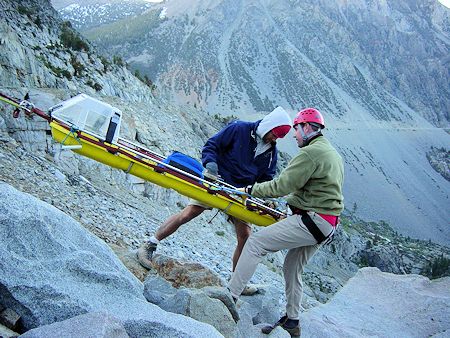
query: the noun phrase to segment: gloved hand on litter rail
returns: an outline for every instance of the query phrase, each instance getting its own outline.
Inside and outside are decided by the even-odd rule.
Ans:
[[[246,193],[245,189],[247,188],[243,187],[241,188],[237,188],[235,189],[244,194],[246,194]]]
[[[272,209],[276,209],[277,207],[277,203],[274,201],[269,200],[265,200],[264,203],[265,206]]]
[[[218,180],[220,177],[218,173],[218,167],[217,163],[213,162],[208,162],[205,166],[205,170],[203,174],[205,178],[213,180]]]
[[[235,189],[243,194],[240,197],[242,198],[242,202],[245,204],[246,201],[249,196],[246,190],[247,188],[245,187],[241,187],[243,188],[237,188]]]
[[[248,195],[251,195],[252,188],[253,186],[251,185],[249,185],[241,188],[237,188],[237,190]]]

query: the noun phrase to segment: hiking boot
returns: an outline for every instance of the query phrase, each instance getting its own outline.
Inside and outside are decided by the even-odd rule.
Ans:
[[[157,244],[147,241],[149,242],[146,242],[138,249],[137,254],[137,258],[140,264],[144,267],[148,269],[152,269],[152,264],[151,262],[153,254],[157,248]]]
[[[288,319],[287,315],[285,315],[282,317],[273,325],[264,326],[261,330],[262,333],[266,334],[270,334],[273,329],[277,326],[284,324]]]
[[[278,322],[273,325],[264,326],[261,330],[263,334],[269,334],[278,326],[280,326],[285,330],[292,336],[290,337],[300,337],[301,331],[300,325],[299,324],[299,320],[294,320],[289,318],[285,315],[279,319]]]
[[[292,337],[296,337],[294,338],[300,337],[301,333],[301,329],[299,324],[299,320],[296,320],[288,319],[281,327],[288,332],[291,336]]]

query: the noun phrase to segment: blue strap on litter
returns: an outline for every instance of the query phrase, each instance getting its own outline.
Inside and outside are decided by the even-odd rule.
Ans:
[[[61,142],[62,146],[63,144],[64,146],[67,139],[70,135],[81,145],[80,139],[78,137],[76,133],[79,131],[79,128],[73,125],[72,125],[69,132]]]
[[[169,156],[162,161],[162,162],[174,167],[203,179],[203,167],[201,163],[195,159],[187,155],[177,151],[173,151]]]
[[[212,187],[209,189],[216,191],[223,191],[231,194],[238,195],[242,195],[250,196],[249,194],[238,190],[222,186],[217,186],[219,187]]]

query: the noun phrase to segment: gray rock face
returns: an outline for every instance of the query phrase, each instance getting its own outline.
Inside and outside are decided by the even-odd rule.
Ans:
[[[401,268],[401,260],[402,258],[399,254],[398,250],[392,248],[386,247],[388,248],[377,248],[369,249],[361,253],[361,258],[365,260],[368,266],[375,267],[379,268],[381,271],[394,273],[399,274],[406,273]]]
[[[133,76],[124,66],[123,62],[115,61],[102,57],[94,51],[94,47],[63,21],[47,0],[28,0],[17,2],[2,0],[0,4],[3,10],[0,14],[1,47],[0,52],[0,76],[2,80],[2,85],[12,87],[40,87],[63,88],[68,92],[75,94],[80,91],[91,94],[100,93],[135,100],[150,102],[153,98],[150,88]]]
[[[267,285],[260,293],[250,296],[241,297],[242,300],[247,303],[242,306],[239,310],[240,313],[245,312],[251,316],[253,325],[264,323],[275,323],[281,316],[279,315],[285,312],[284,306],[280,302],[284,293],[284,290],[275,288]]]
[[[225,305],[219,300],[208,297],[205,293],[200,290],[187,289],[183,288],[178,290],[176,294],[160,303],[159,306],[164,310],[185,315],[202,322],[211,324],[221,333],[226,337],[234,337],[236,329],[236,324],[231,314]]]
[[[450,151],[443,149],[437,149],[432,147],[428,153],[427,151],[427,158],[434,169],[438,172],[448,181],[450,181]]]
[[[184,262],[178,261],[170,257],[162,255],[155,255],[152,261],[155,268],[162,277],[171,282],[173,286],[177,287],[182,286],[196,288],[200,288],[206,286],[223,286],[223,282],[218,275],[206,267],[198,263]]]
[[[10,329],[15,330],[19,329],[20,325],[19,320],[20,322],[20,317],[16,312],[11,309],[8,308],[2,309],[3,305],[1,303],[0,305],[0,324],[4,325]]]
[[[147,300],[153,304],[159,305],[160,304],[167,299],[173,296],[177,293],[177,289],[171,285],[168,281],[163,278],[159,276],[150,276],[145,279],[144,284],[144,295]]]
[[[1,183],[0,188],[0,265],[0,303],[18,313],[22,318],[25,330],[67,319],[84,313],[98,311],[107,312],[120,319],[131,337],[156,336],[164,333],[165,337],[180,336],[193,337],[198,335],[221,336],[212,327],[182,316],[168,313],[147,302],[142,294],[143,286],[122,264],[108,247],[100,240],[92,235],[75,221],[53,207],[30,196],[19,192],[7,184]]]
[[[205,287],[201,289],[208,297],[219,300],[227,307],[231,314],[233,318],[236,322],[240,319],[236,307],[236,305],[230,293],[227,288],[221,287],[213,287],[209,286],[211,287]]]
[[[19,336],[19,333],[16,332],[11,330],[7,327],[0,324],[0,337],[4,338],[17,337]]]
[[[129,336],[125,330],[120,320],[108,314],[102,313],[86,313],[88,314],[81,315],[59,322],[42,326],[38,328],[30,330],[20,336],[23,338],[43,338],[56,337],[77,338],[81,337],[98,338],[128,338]]]
[[[448,319],[450,315],[450,278],[447,277],[431,281],[425,277],[417,275],[396,275],[381,272],[375,268],[364,268],[341,289],[330,302],[310,310],[301,316],[302,337],[368,337],[372,336],[409,337],[423,337],[444,334],[450,330],[450,323]]]
[[[144,295],[148,301],[159,306],[163,309],[171,312],[181,314],[212,325],[226,337],[233,337],[236,330],[235,322],[239,320],[235,305],[230,294],[225,288],[211,287],[206,287],[200,290],[187,288],[183,287],[179,289],[173,287],[170,283],[160,276],[148,276],[144,283]]]

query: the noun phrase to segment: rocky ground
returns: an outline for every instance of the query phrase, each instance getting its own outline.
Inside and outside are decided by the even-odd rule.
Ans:
[[[438,148],[432,147],[430,151],[427,154],[427,158],[433,168],[443,176],[446,180],[450,181],[450,151],[443,148]]]
[[[94,335],[101,337],[191,337],[262,338],[260,328],[279,319],[278,295],[283,291],[266,284],[259,293],[249,297],[241,297],[236,305],[230,295],[221,285],[220,277],[198,263],[185,263],[159,254],[153,259],[156,271],[150,270],[142,284],[131,274],[108,246],[71,217],[48,204],[5,183],[0,183],[0,219],[2,226],[0,233],[2,263],[0,267],[0,336],[15,337],[24,332],[23,337],[85,337]],[[382,272],[375,268],[365,268],[358,271],[330,301],[303,312],[301,316],[302,337],[344,337],[405,336],[411,337],[446,336],[450,329],[447,318],[450,310],[449,276],[432,281],[420,275],[399,275]],[[278,327],[268,337],[288,337],[289,333]],[[119,253],[128,268],[135,257],[129,251],[127,260]]]
[[[0,110],[0,181],[8,184],[20,191],[28,193],[64,212],[111,246],[129,269],[143,282],[148,272],[136,264],[135,250],[167,217],[183,208],[189,200],[174,192],[145,182],[69,151],[64,151],[50,139],[47,125],[35,117],[31,119],[22,116],[17,120],[12,119],[9,107],[2,106]],[[433,257],[441,255],[449,256],[448,249],[428,242],[408,240],[397,234],[386,224],[368,223],[355,219],[349,211],[334,242],[321,250],[313,259],[304,273],[305,286],[304,309],[310,309],[328,301],[357,271],[359,266],[376,266],[385,271],[397,273],[420,273],[427,262],[431,262]],[[197,271],[196,262],[219,277],[215,285],[224,285],[231,275],[231,257],[235,244],[234,231],[224,215],[215,211],[208,211],[182,228],[158,247],[161,262],[152,274],[156,273],[175,284],[180,285],[164,268],[168,259],[171,265],[182,265],[184,271]],[[139,107],[120,107],[128,112],[123,127],[123,136],[167,155],[172,150],[183,150],[193,156],[198,156],[198,151],[205,139],[219,129],[225,121],[211,117],[203,118],[203,129],[194,131],[193,127],[202,117],[190,112],[175,111],[173,116],[158,116],[156,102],[148,119],[139,116]],[[284,298],[283,294],[284,286],[281,270],[283,256],[281,252],[266,257],[251,281],[266,293],[263,297],[244,297],[246,313],[254,313],[247,320],[274,320],[283,310]],[[50,105],[56,103],[59,93],[55,91],[33,93],[36,98]],[[268,309],[264,315],[256,311],[262,308]],[[120,105],[120,101],[112,99],[112,103]]]

